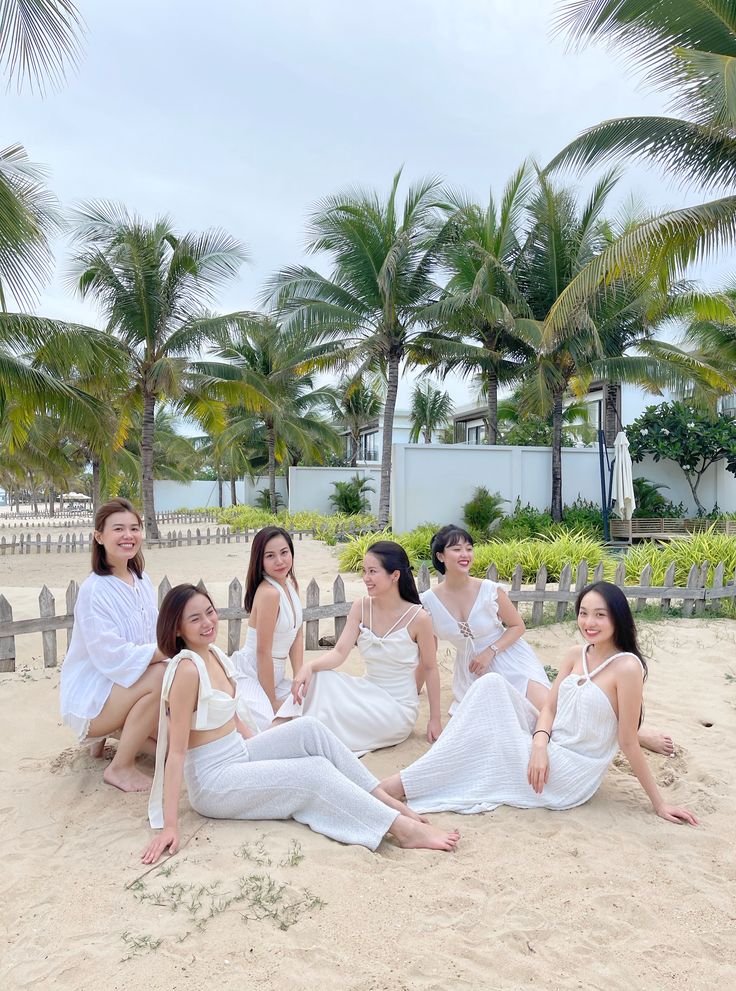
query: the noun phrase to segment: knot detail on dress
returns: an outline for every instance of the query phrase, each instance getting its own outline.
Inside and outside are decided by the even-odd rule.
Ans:
[[[468,621],[458,621],[458,625],[460,634],[465,638],[474,639],[474,635]]]

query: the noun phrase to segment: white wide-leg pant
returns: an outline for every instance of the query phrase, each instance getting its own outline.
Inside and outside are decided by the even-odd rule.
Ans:
[[[344,843],[362,845],[374,850],[399,814],[369,793],[380,783],[327,728],[313,718],[304,717],[268,730],[247,741],[234,732],[223,738],[187,751],[184,773],[192,807],[204,817],[252,820],[285,819],[292,818],[327,836]]]

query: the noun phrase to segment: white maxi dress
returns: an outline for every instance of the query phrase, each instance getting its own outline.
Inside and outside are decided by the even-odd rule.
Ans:
[[[280,717],[312,716],[324,724],[356,755],[399,744],[409,736],[416,723],[419,707],[416,680],[416,669],[419,662],[419,648],[408,632],[408,626],[422,608],[419,604],[409,608],[386,634],[379,636],[372,630],[372,604],[370,598],[368,625],[364,625],[364,598],[361,603],[361,621],[357,643],[365,668],[365,676],[359,677],[336,671],[319,671],[314,676],[301,706],[288,699],[276,714]]]
[[[466,622],[459,621],[446,607],[431,588],[420,595],[424,608],[430,613],[436,638],[449,642],[456,649],[452,686],[454,698],[448,712],[453,715],[470,687],[480,676],[469,671],[469,666],[475,656],[490,646],[504,634],[505,629],[498,616],[498,584],[488,579],[484,579]],[[522,695],[526,696],[528,681],[535,681],[549,689],[550,683],[542,664],[533,650],[522,638],[496,654],[487,671],[500,674]]]
[[[558,706],[548,745],[549,777],[541,794],[536,793],[526,779],[532,744],[532,735],[538,714],[533,705],[500,675],[490,673],[474,683],[440,738],[425,755],[400,773],[409,806],[419,813],[449,811],[471,814],[489,811],[500,805],[528,808],[567,809],[586,803],[597,790],[618,749],[618,722],[608,696],[592,679],[623,654],[616,653],[589,673],[586,648],[582,649],[583,674],[569,674],[559,685]]]
[[[265,580],[271,583],[280,593],[280,605],[273,636],[272,649],[275,694],[278,701],[282,701],[290,695],[292,679],[285,674],[289,653],[302,626],[303,612],[296,589],[289,582],[285,588],[266,575]],[[257,666],[257,630],[249,625],[243,647],[232,655],[240,695],[249,709],[259,732],[269,728],[275,716],[271,703],[259,681]]]

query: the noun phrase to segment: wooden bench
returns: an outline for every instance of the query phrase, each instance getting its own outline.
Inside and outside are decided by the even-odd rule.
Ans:
[[[669,541],[687,536],[689,534],[710,529],[717,533],[736,536],[736,520],[719,520],[715,521],[702,518],[633,518],[629,520],[622,520],[612,517],[610,521],[610,536],[612,540],[625,541],[630,544],[637,540]]]

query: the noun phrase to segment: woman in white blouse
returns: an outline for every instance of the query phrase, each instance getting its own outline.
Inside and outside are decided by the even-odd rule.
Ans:
[[[102,775],[106,782],[125,791],[148,791],[151,786],[151,778],[138,769],[135,762],[138,752],[151,747],[150,739],[155,738],[165,658],[156,643],[157,606],[154,589],[143,571],[144,561],[141,551],[143,532],[141,516],[126,499],[114,499],[99,508],[95,518],[94,541],[92,547],[92,574],[82,583],[75,608],[73,634],[61,671],[60,700],[63,722],[76,731],[80,742],[93,744],[114,733],[120,734],[116,754]]]

